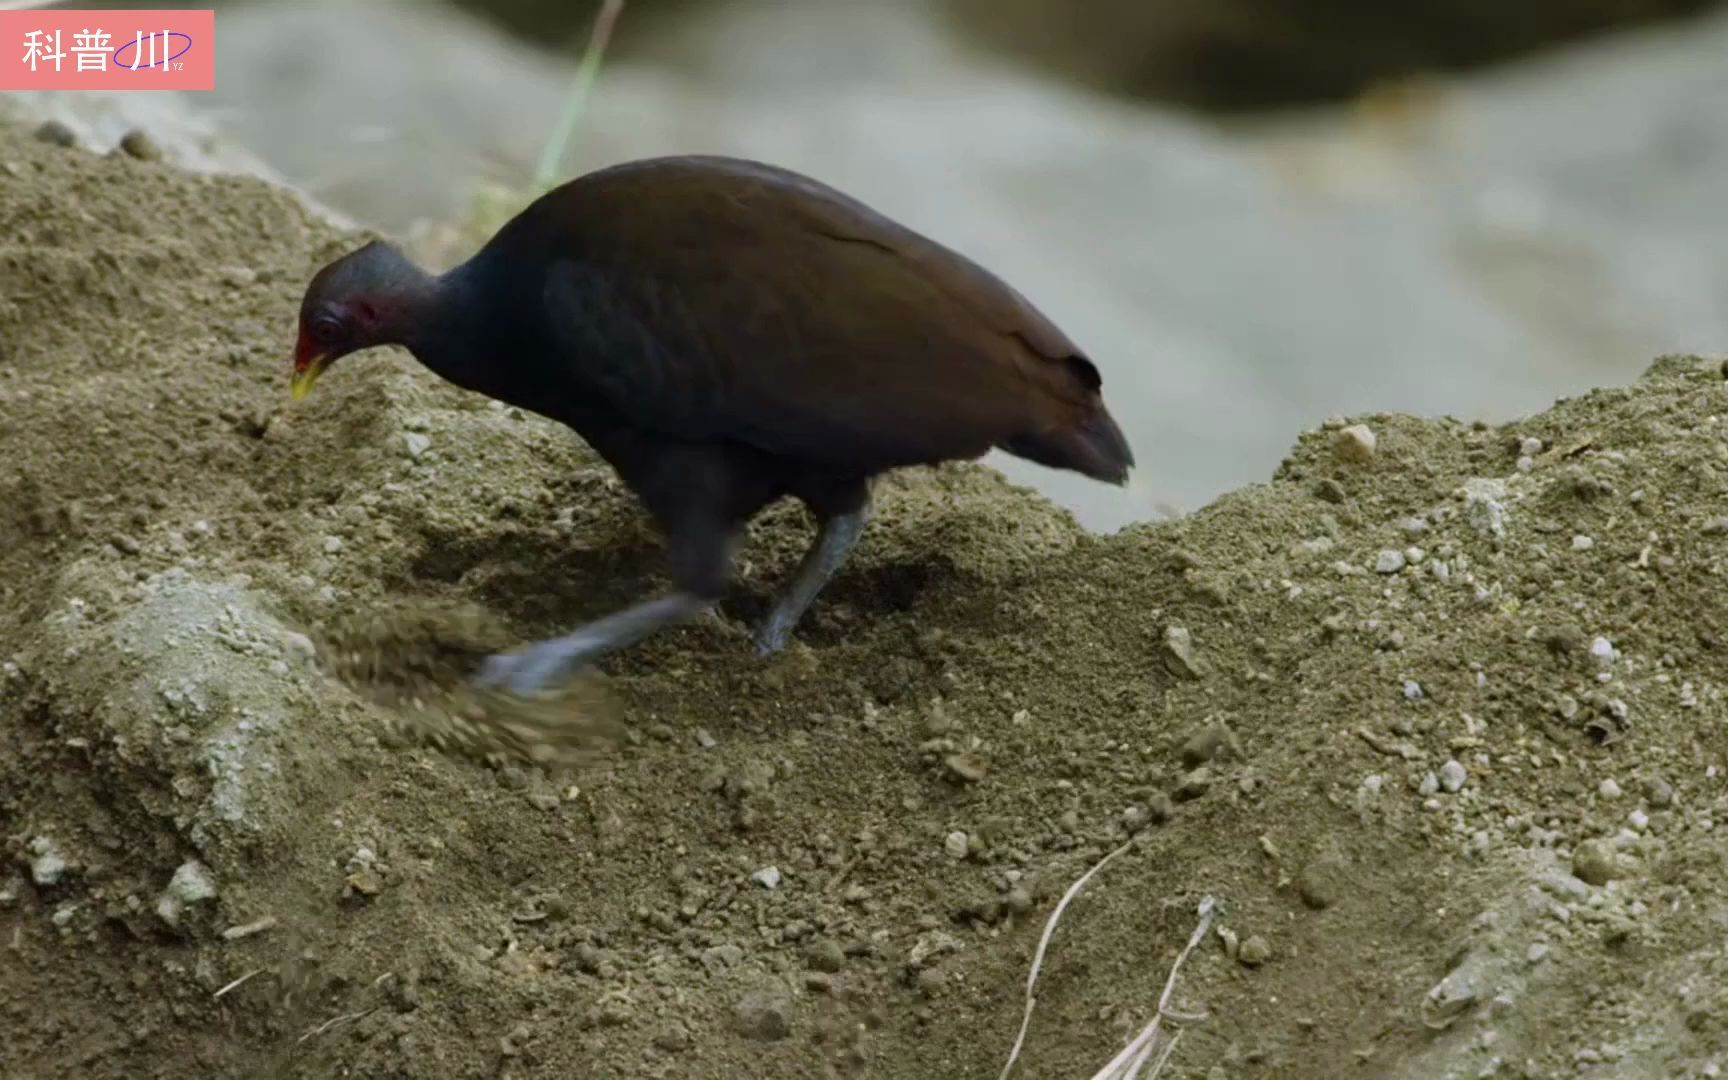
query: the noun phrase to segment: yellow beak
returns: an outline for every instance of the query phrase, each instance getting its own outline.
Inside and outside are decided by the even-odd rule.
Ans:
[[[299,401],[307,395],[322,372],[328,365],[330,358],[326,355],[316,355],[303,365],[296,365],[290,386],[291,400]]]

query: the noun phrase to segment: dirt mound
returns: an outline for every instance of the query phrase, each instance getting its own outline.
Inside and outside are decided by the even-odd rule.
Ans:
[[[1727,1028],[1723,646],[1728,637],[1728,392],[1716,363],[1672,357],[1632,389],[1597,392],[1505,430],[1379,415],[1305,434],[1276,478],[1180,522],[1091,537],[1046,503],[975,467],[909,474],[886,483],[866,542],[783,657],[755,662],[744,630],[801,551],[809,524],[782,509],[754,530],[738,590],[715,618],[662,636],[606,665],[624,737],[570,778],[395,745],[402,701],[329,676],[321,642],[349,641],[376,611],[467,611],[444,651],[438,622],[359,635],[440,687],[465,650],[566,627],[661,585],[656,538],[616,480],[564,431],[444,386],[400,355],[346,361],[302,408],[286,409],[286,361],[299,286],[319,261],[352,244],[270,187],[50,146],[0,128],[0,822],[0,913],[8,927],[0,1075],[995,1077],[1018,1028],[1029,961],[1056,897],[1109,850],[1130,847],[1092,880],[1054,932],[1018,1076],[1090,1076],[1147,1020],[1204,895],[1218,898],[1217,928],[1183,970],[1175,1005],[1193,1012],[1166,1076],[1688,1076],[1719,1066]]]

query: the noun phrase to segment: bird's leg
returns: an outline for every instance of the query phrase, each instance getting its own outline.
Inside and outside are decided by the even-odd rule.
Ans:
[[[721,596],[729,575],[735,531],[717,525],[710,519],[687,520],[668,538],[676,591],[603,617],[562,636],[533,643],[515,652],[488,657],[475,681],[481,686],[500,688],[520,695],[533,693],[586,665],[646,638],[660,630],[693,619],[714,605]]]
[[[830,515],[823,520],[818,534],[793,575],[755,632],[754,642],[758,656],[767,656],[783,648],[793,629],[808,609],[816,596],[843,564],[856,545],[868,517],[868,506],[860,506],[846,512]]]
[[[529,694],[561,679],[578,668],[646,638],[658,630],[691,619],[710,606],[713,601],[689,592],[676,592],[641,603],[596,620],[567,635],[536,642],[515,653],[489,656],[476,680],[480,686],[500,688],[518,694]]]

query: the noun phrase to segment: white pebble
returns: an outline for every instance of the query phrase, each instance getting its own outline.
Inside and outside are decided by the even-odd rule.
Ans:
[[[328,554],[335,554],[341,551],[344,545],[342,538],[338,536],[331,535],[324,538],[323,545],[324,552]]]
[[[1467,775],[1465,767],[1454,758],[1442,765],[1439,771],[1439,778],[1441,786],[1449,793],[1456,793],[1464,786]]]
[[[1579,534],[1572,537],[1572,548],[1576,551],[1586,551],[1594,548],[1594,542],[1593,538],[1587,535]]]
[[[68,863],[57,844],[50,838],[38,836],[31,842],[30,847],[33,857],[30,864],[32,879],[38,886],[52,886],[59,882],[68,868]]]
[[[1539,963],[1549,955],[1550,947],[1543,943],[1534,943],[1527,948],[1526,959],[1531,964]]]
[[[1424,691],[1420,684],[1414,680],[1405,679],[1403,683],[1402,690],[1404,698],[1409,701],[1416,702],[1424,699]]]
[[[751,874],[751,880],[769,890],[775,890],[782,881],[781,873],[776,866],[770,865],[757,870]]]
[[[1618,656],[1616,649],[1606,637],[1598,636],[1592,640],[1589,651],[1593,659],[1601,666],[1607,666],[1612,664]]]
[[[1609,799],[1619,799],[1623,793],[1621,788],[1613,778],[1605,778],[1599,785],[1599,793],[1602,798]]]
[[[1346,427],[1337,432],[1333,440],[1333,448],[1336,455],[1343,460],[1360,463],[1373,459],[1377,446],[1377,436],[1368,426],[1359,424]]]
[[[411,431],[404,434],[404,439],[407,452],[412,459],[418,460],[431,446],[431,440],[429,436],[418,432]]]
[[[1628,816],[1628,821],[1632,828],[1641,833],[1648,829],[1650,822],[1648,815],[1642,809],[1635,809]]]
[[[1439,780],[1434,772],[1428,770],[1423,777],[1418,788],[1418,794],[1425,797],[1435,794],[1439,789]]]
[[[964,831],[956,830],[946,835],[944,842],[944,848],[948,855],[956,860],[965,859],[969,852],[969,837]]]
[[[1374,568],[1377,573],[1389,575],[1397,573],[1404,569],[1407,560],[1403,552],[1393,549],[1384,549],[1377,554]]]
[[[1532,437],[1526,437],[1521,441],[1520,448],[1520,453],[1525,456],[1533,457],[1541,453],[1543,449],[1543,444],[1542,440]]]
[[[1379,774],[1371,774],[1362,780],[1362,787],[1371,794],[1375,795],[1379,795],[1382,790],[1384,782],[1384,777]]]
[[[210,871],[200,862],[188,861],[176,869],[167,886],[167,893],[183,903],[188,904],[214,898],[218,891],[216,883]]]
[[[1534,460],[1530,456],[1526,455],[1517,458],[1515,465],[1518,472],[1523,473],[1529,473],[1533,471],[1534,467]]]
[[[1463,484],[1467,520],[1474,529],[1485,536],[1504,536],[1508,490],[1504,481],[1486,478],[1471,478]]]

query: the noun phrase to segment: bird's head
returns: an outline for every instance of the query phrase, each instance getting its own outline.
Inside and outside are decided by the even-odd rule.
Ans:
[[[400,343],[413,307],[425,291],[429,277],[395,247],[383,241],[375,241],[323,267],[308,284],[301,306],[290,395],[296,400],[302,399],[325,369],[348,354],[376,346]]]

